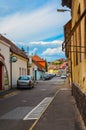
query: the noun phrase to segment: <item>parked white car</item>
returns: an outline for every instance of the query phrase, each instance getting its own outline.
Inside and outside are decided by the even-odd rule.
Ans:
[[[61,77],[61,79],[66,79],[66,74],[62,74]]]

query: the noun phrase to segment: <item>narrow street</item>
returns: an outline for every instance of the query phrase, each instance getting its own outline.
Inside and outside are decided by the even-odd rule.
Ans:
[[[59,77],[52,78],[54,79],[44,81],[40,80],[36,86],[35,87],[35,88],[27,90],[28,89],[16,90],[15,91],[8,94],[3,97],[0,98],[0,126],[0,130],[15,130],[13,129],[20,130],[29,130],[29,129],[37,118],[39,118],[39,114],[43,112],[42,111],[46,109],[48,103],[49,104],[51,102],[55,94],[64,82],[64,80],[60,79],[57,78]],[[36,106],[42,102],[44,102],[44,104],[42,104],[42,108],[36,115],[38,116],[32,119],[28,119],[27,116]],[[47,103],[44,107],[45,101]]]
[[[11,1],[13,0],[2,0],[0,3],[0,130],[86,130],[86,0],[37,0],[24,0],[23,1],[17,0]]]

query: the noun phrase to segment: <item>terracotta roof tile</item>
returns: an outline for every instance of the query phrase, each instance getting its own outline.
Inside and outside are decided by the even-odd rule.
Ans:
[[[34,55],[33,57],[32,55],[32,60],[35,61],[45,61],[43,59],[36,55]]]
[[[39,70],[43,70],[45,68],[45,65],[44,64],[41,64],[41,63],[44,63],[46,61],[41,58],[38,56],[37,55],[32,56],[32,60],[36,66],[36,64]],[[40,62],[42,62],[40,63]]]

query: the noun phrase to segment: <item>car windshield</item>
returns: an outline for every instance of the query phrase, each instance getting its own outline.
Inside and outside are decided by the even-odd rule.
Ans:
[[[30,77],[28,76],[23,76],[19,77],[19,80],[30,80]]]

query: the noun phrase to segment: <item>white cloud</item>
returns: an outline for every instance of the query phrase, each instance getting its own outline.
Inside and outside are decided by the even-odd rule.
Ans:
[[[18,13],[6,16],[7,17],[0,18],[0,32],[3,33],[8,33],[6,34],[14,40],[14,39],[16,40],[20,38],[21,39],[26,39],[26,38],[30,40],[30,41],[39,40],[43,38],[46,38],[50,36],[53,36],[60,33],[60,29],[58,32],[57,29],[57,25],[59,28],[63,26],[66,21],[68,21],[69,17],[68,14],[63,15],[65,14],[64,13],[62,14],[56,12],[56,8],[54,7],[55,5],[52,7],[52,5],[48,6],[46,6],[37,10],[33,11],[35,12],[27,13],[23,13],[22,15],[19,11]]]
[[[28,43],[31,45],[50,45],[51,44],[56,45],[60,45],[64,42],[61,40],[56,40],[49,42],[41,41],[35,42],[37,41],[31,42]]]
[[[57,47],[59,48],[52,48],[54,49],[50,48],[48,48],[41,54],[44,55],[49,55],[47,56],[55,55],[59,53],[64,53],[62,51],[62,47]]]

